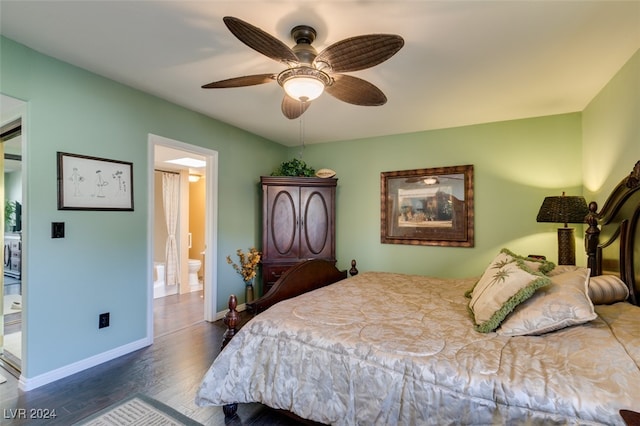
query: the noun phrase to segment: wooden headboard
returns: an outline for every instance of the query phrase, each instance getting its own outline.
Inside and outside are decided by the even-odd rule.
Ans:
[[[589,226],[585,233],[585,246],[587,254],[587,266],[591,268],[592,275],[613,274],[618,275],[629,287],[630,293],[629,302],[640,306],[640,161],[638,161],[629,175],[616,186],[605,202],[600,212],[597,212],[598,207],[595,202],[590,203],[589,210],[586,220]]]

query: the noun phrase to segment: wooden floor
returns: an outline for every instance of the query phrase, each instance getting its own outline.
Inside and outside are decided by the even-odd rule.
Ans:
[[[173,295],[154,299],[154,337],[159,337],[182,329],[193,325],[203,321],[204,315],[204,305],[203,292],[199,291],[178,295]]]
[[[210,323],[202,321],[202,311],[194,313],[190,310],[202,309],[202,302],[196,303],[200,295],[193,293],[192,297],[172,296],[156,303],[155,338],[153,345],[84,371],[24,393],[18,389],[17,379],[0,368],[1,374],[7,378],[7,382],[0,385],[0,424],[4,426],[29,425],[61,425],[68,426],[110,405],[136,393],[142,393],[168,405],[204,425],[296,425],[300,423],[259,404],[240,404],[237,417],[226,421],[221,407],[199,407],[194,404],[194,399],[202,377],[220,350],[220,346],[225,328],[221,321]],[[55,410],[56,418],[48,420],[16,419],[14,414],[18,409]],[[245,321],[249,317],[243,313],[242,317]],[[192,315],[200,315],[194,321]]]

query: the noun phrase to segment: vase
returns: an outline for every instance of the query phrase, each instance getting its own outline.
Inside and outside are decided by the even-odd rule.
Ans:
[[[253,302],[254,298],[254,293],[253,280],[245,282],[246,286],[246,303],[250,303]]]

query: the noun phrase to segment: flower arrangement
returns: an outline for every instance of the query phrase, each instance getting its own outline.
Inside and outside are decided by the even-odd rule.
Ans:
[[[229,255],[226,257],[227,263],[232,265],[235,270],[241,275],[246,285],[250,285],[255,277],[257,267],[260,262],[262,253],[253,247],[245,254],[242,249],[238,249],[236,253],[239,259],[239,265],[234,262]]]

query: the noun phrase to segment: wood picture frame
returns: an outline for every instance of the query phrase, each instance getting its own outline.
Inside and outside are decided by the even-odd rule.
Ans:
[[[435,246],[474,247],[474,172],[473,165],[456,166],[385,172],[381,172],[381,243]]]
[[[57,152],[58,210],[91,210],[114,211],[134,211],[133,184],[133,166],[131,162],[127,162],[62,152]]]

